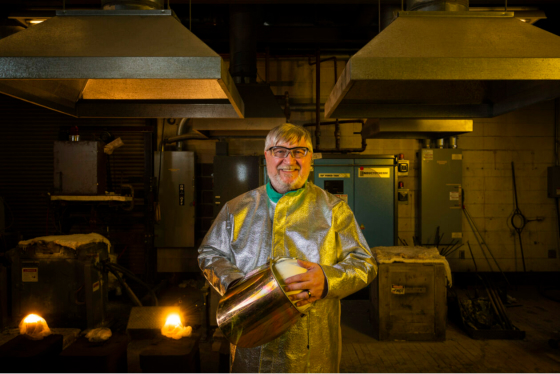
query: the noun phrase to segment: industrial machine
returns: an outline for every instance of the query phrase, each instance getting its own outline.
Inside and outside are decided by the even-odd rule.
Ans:
[[[98,141],[54,141],[54,187],[56,193],[72,195],[92,195],[105,194],[107,182],[106,157],[102,143]]]
[[[391,246],[397,244],[398,217],[397,210],[397,158],[393,155],[329,155],[323,154],[320,159],[315,159],[312,176],[315,184],[347,202],[354,213],[357,221],[370,247],[383,246]]]
[[[20,245],[10,251],[12,263],[11,269],[12,287],[12,318],[17,321],[30,313],[40,314],[51,326],[62,327],[95,328],[104,322],[108,298],[108,283],[107,274],[102,272],[99,263],[108,259],[108,251],[107,244],[103,242],[89,243],[77,246],[75,249],[57,244],[53,241],[44,241],[40,240],[27,245]]]
[[[456,243],[462,243],[462,150],[457,148],[422,148],[419,155],[421,164],[420,183],[421,192],[420,197],[420,240],[422,245],[436,245]]]

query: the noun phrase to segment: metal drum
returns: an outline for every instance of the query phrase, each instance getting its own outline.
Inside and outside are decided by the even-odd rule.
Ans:
[[[250,272],[223,296],[219,303],[217,311],[217,322],[220,329],[232,344],[247,348],[259,346],[273,340],[281,335],[297,322],[302,315],[292,303],[281,286],[273,267],[281,257],[272,260]]]

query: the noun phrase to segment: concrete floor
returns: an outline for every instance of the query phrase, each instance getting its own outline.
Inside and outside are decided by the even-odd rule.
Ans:
[[[409,342],[399,341],[391,342],[379,341],[372,337],[373,332],[369,319],[369,303],[364,300],[342,300],[342,324],[343,346],[340,372],[524,372],[560,372],[560,350],[552,348],[548,345],[548,341],[552,336],[552,332],[560,330],[560,303],[546,298],[540,294],[535,286],[520,286],[515,290],[510,290],[509,295],[515,297],[521,306],[508,308],[506,312],[515,326],[526,332],[526,338],[522,340],[472,340],[458,325],[448,322],[445,342]]]
[[[517,299],[517,306],[506,308],[507,314],[515,326],[526,332],[526,338],[522,340],[473,340],[458,326],[448,321],[445,342],[434,342],[378,341],[373,336],[373,329],[369,320],[370,304],[367,300],[342,300],[342,324],[343,346],[341,366],[341,372],[515,372],[531,373],[550,372],[560,372],[560,350],[552,348],[547,344],[554,331],[560,331],[560,303],[545,297],[538,290],[536,286],[518,286],[507,293]],[[212,350],[212,334],[209,338],[200,342],[200,351],[202,372],[220,372],[220,355]],[[65,346],[69,345],[77,336],[78,329],[53,329],[53,332],[64,335]],[[12,338],[19,332],[15,327],[0,334],[0,345]],[[127,317],[119,324],[114,325],[115,332],[126,327]],[[554,299],[560,299],[560,293],[556,292]]]

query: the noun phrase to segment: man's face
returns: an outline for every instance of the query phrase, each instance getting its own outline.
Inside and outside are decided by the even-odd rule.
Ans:
[[[277,192],[282,193],[297,189],[302,187],[307,179],[310,171],[312,156],[311,150],[303,158],[294,158],[291,153],[285,158],[275,158],[271,151],[266,150],[265,155],[268,175],[272,185]],[[276,146],[289,148],[300,147],[308,147],[304,139],[300,139],[299,143],[293,143],[279,142]]]

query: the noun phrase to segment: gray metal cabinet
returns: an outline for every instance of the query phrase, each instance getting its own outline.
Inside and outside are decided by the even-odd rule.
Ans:
[[[161,161],[161,179],[159,183],[159,202],[161,214],[161,220],[155,224],[155,247],[194,247],[195,241],[194,234],[195,212],[194,196],[195,192],[194,183],[194,177],[195,157],[194,152],[178,151],[164,151]],[[155,152],[154,166],[155,176],[159,177],[160,158],[161,152]]]
[[[453,240],[461,242],[462,236],[462,149],[421,149],[420,155],[421,163],[421,174],[420,213],[421,245],[433,245],[437,242],[441,244],[450,244]],[[441,240],[436,238],[436,232],[440,234]]]

